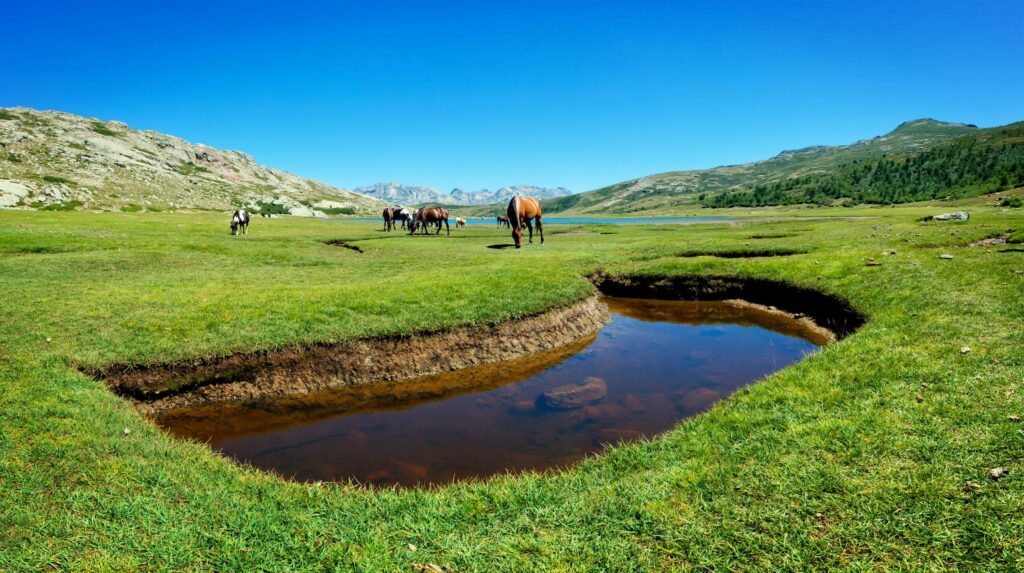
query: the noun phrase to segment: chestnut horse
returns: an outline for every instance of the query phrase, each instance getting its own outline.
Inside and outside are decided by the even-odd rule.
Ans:
[[[427,234],[427,225],[432,224],[436,224],[437,228],[436,234],[440,234],[442,222],[446,230],[446,234],[450,235],[449,216],[447,209],[436,207],[429,208],[421,208],[415,213],[414,218],[410,226],[410,235],[414,234],[417,229],[422,227],[423,234]]]
[[[397,209],[389,207],[383,210],[383,217],[385,225],[385,231],[391,231],[395,229],[395,221],[397,213]]]
[[[498,228],[501,228],[502,226],[509,227],[509,220],[507,216],[503,215],[499,215],[496,217],[496,221]]]
[[[542,223],[542,209],[539,201],[530,197],[521,197],[517,195],[511,199],[507,209],[507,214],[512,230],[512,235],[516,248],[521,248],[522,231],[524,224],[529,230],[529,242],[532,243],[533,227],[532,221],[536,220],[536,224],[540,237],[540,243],[544,243]]]

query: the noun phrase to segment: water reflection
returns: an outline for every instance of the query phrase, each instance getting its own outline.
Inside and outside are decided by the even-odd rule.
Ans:
[[[206,441],[229,456],[298,480],[343,480],[351,478],[370,483],[407,485],[441,483],[511,471],[568,465],[610,443],[658,434],[672,427],[678,420],[705,410],[735,390],[804,357],[826,341],[822,334],[800,321],[756,308],[724,302],[689,302],[607,298],[613,321],[598,333],[568,346],[522,359],[394,383],[330,390],[307,395],[246,404],[207,405],[166,412],[156,422],[176,434]],[[606,391],[573,407],[553,408],[546,405],[542,394],[565,385],[581,383],[589,377],[600,378]]]

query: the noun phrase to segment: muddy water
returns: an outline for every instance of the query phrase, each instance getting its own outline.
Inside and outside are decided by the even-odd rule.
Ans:
[[[203,441],[232,458],[299,480],[355,480],[376,484],[435,484],[520,470],[566,466],[610,444],[662,433],[682,419],[705,410],[730,393],[815,351],[826,338],[803,322],[754,307],[724,302],[686,302],[607,298],[613,321],[596,334],[565,347],[523,359],[389,384],[330,390],[308,395],[248,404],[208,405],[166,412],[156,421],[172,433]],[[589,377],[603,379],[607,396],[580,407],[555,409],[546,404],[542,394],[558,387],[582,382]]]

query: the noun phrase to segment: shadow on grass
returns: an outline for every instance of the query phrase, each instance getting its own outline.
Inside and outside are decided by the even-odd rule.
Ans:
[[[516,246],[513,244],[495,244],[491,245],[488,245],[487,248],[492,249],[500,249],[513,248]]]

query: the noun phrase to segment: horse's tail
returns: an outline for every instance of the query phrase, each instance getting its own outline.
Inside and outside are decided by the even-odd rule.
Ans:
[[[515,195],[511,200],[508,211],[509,211],[509,221],[513,229],[518,229],[521,227],[520,210],[520,205],[519,196]]]

